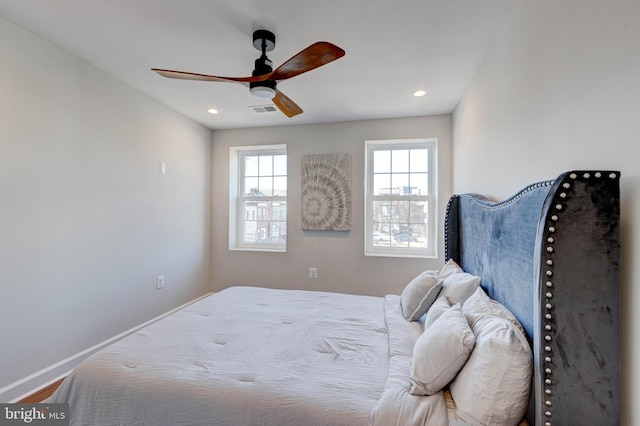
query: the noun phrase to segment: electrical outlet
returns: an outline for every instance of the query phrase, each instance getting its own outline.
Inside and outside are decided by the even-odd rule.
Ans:
[[[159,167],[159,173],[163,175],[166,174],[166,163],[164,162],[160,162]]]
[[[157,275],[156,289],[159,290],[164,288],[165,280],[164,275],[159,275],[158,277]]]
[[[313,279],[317,279],[318,275],[318,272],[316,267],[313,267],[309,268],[309,278]]]

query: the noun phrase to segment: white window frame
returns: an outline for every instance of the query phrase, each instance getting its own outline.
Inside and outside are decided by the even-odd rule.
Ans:
[[[437,194],[438,187],[437,154],[437,138],[420,138],[416,139],[370,140],[365,141],[365,185],[364,198],[365,208],[364,245],[365,256],[407,257],[414,258],[437,258],[438,225],[437,206],[438,199]],[[428,194],[419,196],[409,195],[374,195],[373,160],[374,152],[378,150],[419,149],[428,149]],[[426,247],[396,246],[382,246],[374,244],[374,202],[382,200],[396,201],[405,201],[424,200],[428,202],[427,215],[427,232]]]
[[[272,145],[242,146],[230,147],[229,164],[230,175],[229,178],[229,250],[287,252],[286,235],[284,241],[278,242],[250,242],[244,241],[243,216],[244,211],[243,206],[244,202],[252,197],[244,196],[244,174],[243,161],[244,157],[254,155],[287,155],[287,144]],[[287,202],[287,196],[260,196],[259,200],[272,201]],[[288,228],[288,202],[287,205],[287,223],[286,227]]]

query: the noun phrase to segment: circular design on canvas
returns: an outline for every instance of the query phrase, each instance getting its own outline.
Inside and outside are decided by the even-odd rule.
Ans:
[[[318,230],[349,231],[351,226],[350,214],[351,206],[351,162],[349,154],[329,154],[321,155],[304,156],[302,162],[302,200],[301,204],[302,230]]]

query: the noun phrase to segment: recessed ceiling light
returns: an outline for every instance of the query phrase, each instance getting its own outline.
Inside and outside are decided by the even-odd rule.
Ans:
[[[207,111],[211,114],[218,114],[218,110],[214,108],[209,108]]]
[[[427,92],[423,90],[419,90],[415,92],[414,91],[414,96],[416,97],[420,97],[425,96]]]

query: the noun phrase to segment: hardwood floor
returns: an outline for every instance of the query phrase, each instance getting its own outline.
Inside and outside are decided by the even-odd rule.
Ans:
[[[17,402],[22,403],[37,403],[41,402],[50,396],[58,387],[64,379],[64,377],[48,386],[24,398]]]

